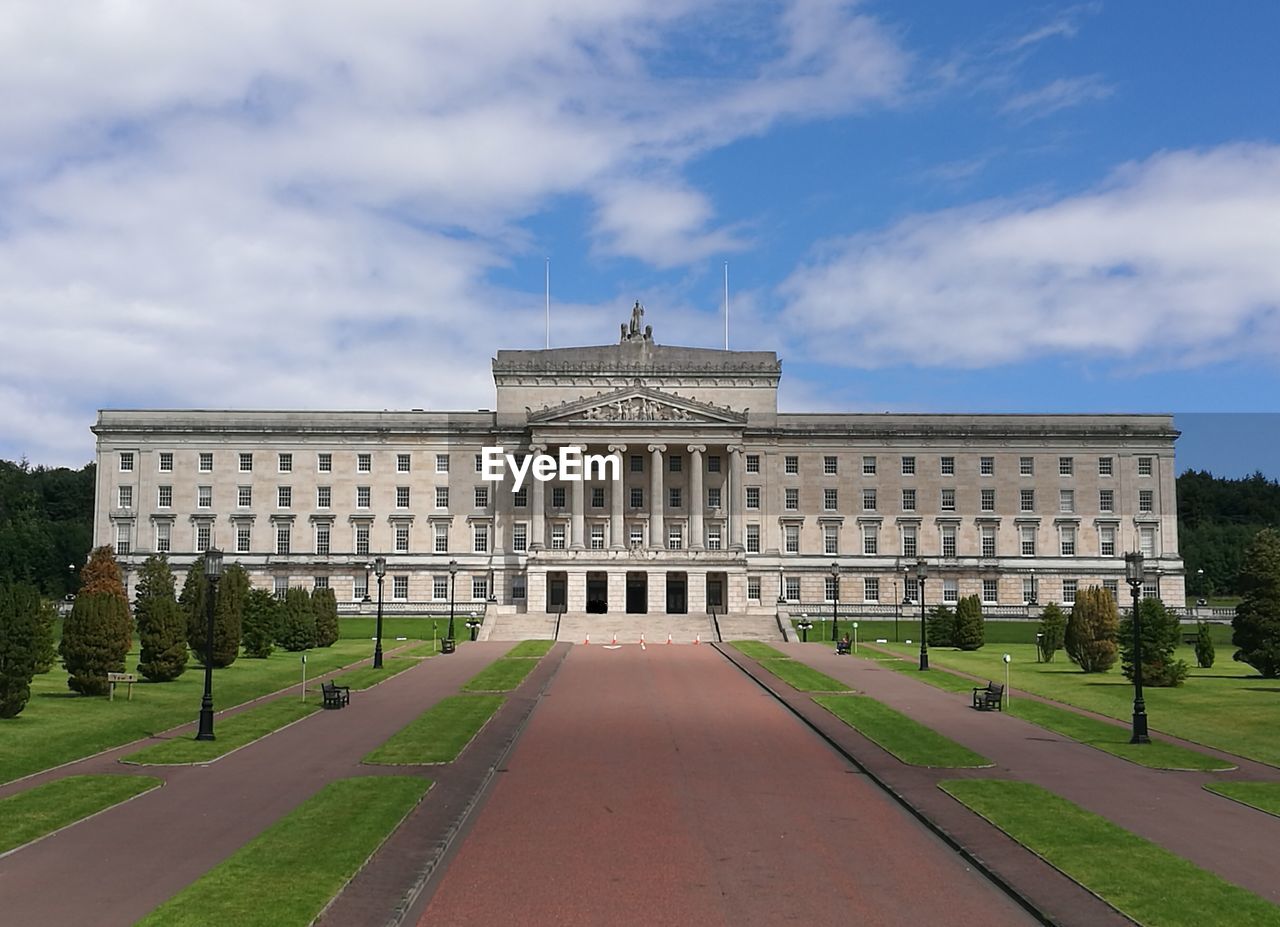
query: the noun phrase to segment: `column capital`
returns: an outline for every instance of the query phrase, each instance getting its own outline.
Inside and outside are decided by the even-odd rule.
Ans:
[[[742,453],[744,449],[743,445],[726,445],[726,448],[729,453],[735,455]]]
[[[544,443],[530,444],[530,452],[537,454],[545,453],[548,447],[548,445]]]
[[[609,453],[622,453],[628,450],[628,444],[609,444],[607,447]]]
[[[706,444],[691,444],[687,446],[687,450],[691,453],[705,453],[707,448]]]
[[[647,447],[649,452],[654,453],[665,453],[667,449],[667,444],[649,444]]]

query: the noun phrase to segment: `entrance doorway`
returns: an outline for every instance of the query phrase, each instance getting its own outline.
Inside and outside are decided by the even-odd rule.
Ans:
[[[671,614],[687,614],[687,574],[680,572],[667,572],[666,577],[666,613]]]
[[[626,578],[626,613],[631,614],[647,614],[647,574],[643,572],[628,572]]]
[[[714,609],[723,614],[725,606],[725,593],[726,577],[724,573],[708,573],[706,583],[706,601],[708,610]]]
[[[567,598],[567,574],[563,572],[547,572],[547,599],[546,612],[551,613],[558,613],[566,610]]]
[[[608,610],[608,587],[607,574],[602,572],[588,572],[586,582],[586,612],[596,614],[605,614]]]

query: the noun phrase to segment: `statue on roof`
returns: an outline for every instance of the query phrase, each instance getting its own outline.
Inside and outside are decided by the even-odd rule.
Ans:
[[[638,299],[633,306],[629,328],[625,322],[621,326],[620,343],[635,341],[652,341],[652,325],[642,327],[642,321],[645,311]]]

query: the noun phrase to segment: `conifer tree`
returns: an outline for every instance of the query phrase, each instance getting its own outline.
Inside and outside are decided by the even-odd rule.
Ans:
[[[186,634],[186,619],[175,598],[175,579],[164,554],[157,554],[148,558],[141,567],[135,594],[135,614],[141,646],[138,670],[145,678],[159,682],[175,680],[184,672],[188,658]]]
[[[246,656],[257,658],[268,658],[273,651],[278,634],[282,604],[272,593],[264,589],[252,588],[247,595],[242,626],[242,642]]]
[[[1185,661],[1173,659],[1180,640],[1180,625],[1176,614],[1170,612],[1159,598],[1140,599],[1139,612],[1141,628],[1143,683],[1154,687],[1179,687],[1185,679],[1189,669]],[[1119,628],[1119,642],[1122,659],[1122,671],[1126,678],[1134,679],[1133,629],[1132,610],[1127,610]]]
[[[307,590],[299,587],[289,588],[285,596],[283,612],[281,617],[278,642],[283,649],[294,652],[310,649],[315,646],[316,636],[315,616]]]
[[[1065,648],[1071,660],[1080,666],[1084,672],[1105,672],[1113,666],[1117,658],[1117,638],[1119,621],[1116,604],[1110,593],[1103,588],[1094,586],[1080,590],[1077,594],[1065,632]]]
[[[124,642],[130,636],[125,633],[131,622],[123,599],[111,593],[88,593],[80,592],[64,625],[60,648],[64,666],[68,673],[68,688],[83,695],[105,695],[108,690],[107,673],[123,672],[129,647]]]
[[[1064,644],[1067,620],[1061,609],[1056,602],[1050,602],[1042,611],[1039,629],[1039,645],[1042,662],[1053,662],[1054,656],[1057,651],[1063,648]]]
[[[49,673],[57,661],[57,648],[56,633],[57,609],[53,602],[42,600],[38,616],[37,636],[35,650],[35,674]]]
[[[1200,622],[1197,629],[1197,637],[1195,645],[1195,651],[1198,667],[1203,668],[1211,668],[1215,661],[1216,654],[1208,623]]]
[[[124,622],[119,629],[124,636],[123,644],[126,654],[133,646],[133,625],[126,591],[121,570],[112,546],[106,544],[91,551],[89,559],[81,571],[81,587],[78,595],[110,595],[118,598],[124,609]]]
[[[1243,599],[1237,607],[1233,623],[1233,644],[1237,649],[1232,659],[1251,665],[1268,679],[1280,675],[1280,532],[1273,529],[1263,529],[1256,534],[1246,551],[1238,580]]]
[[[30,698],[30,685],[36,671],[37,652],[39,648],[41,599],[37,590],[29,585],[6,583],[0,586],[0,718],[14,718],[24,709]]]
[[[960,600],[957,604],[952,644],[962,650],[971,651],[981,648],[985,641],[985,630],[980,601],[978,595],[971,595]]]
[[[331,647],[339,638],[339,629],[336,596],[333,590],[327,587],[314,590],[312,594],[312,602],[316,620],[316,644],[320,647]]]
[[[944,647],[954,646],[955,614],[946,604],[939,603],[931,611],[927,620],[927,627],[928,643],[933,646]]]
[[[214,668],[222,668],[233,664],[239,653],[245,604],[250,585],[248,574],[240,564],[234,563],[225,568],[216,588],[217,599],[215,603],[213,664]],[[203,652],[203,644],[197,653]]]
[[[189,566],[184,582],[183,588],[178,600],[187,622],[187,631],[186,635],[189,647],[198,656],[204,650],[207,633],[207,611],[208,583],[205,578],[203,558],[199,557]]]

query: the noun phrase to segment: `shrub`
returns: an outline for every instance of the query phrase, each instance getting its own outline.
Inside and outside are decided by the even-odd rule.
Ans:
[[[37,620],[37,636],[35,646],[35,674],[42,674],[50,672],[57,661],[57,647],[56,634],[57,608],[52,601],[42,601]]]
[[[30,685],[36,671],[37,653],[39,647],[41,600],[37,590],[27,584],[0,584],[0,718],[14,718],[24,709],[30,697]]]
[[[957,604],[953,635],[953,645],[964,651],[973,651],[981,648],[985,640],[985,629],[979,596],[971,595],[960,600]]]
[[[257,658],[266,658],[271,655],[278,634],[282,605],[268,590],[253,588],[247,594],[242,625],[242,642],[246,656]]]
[[[311,598],[316,622],[316,645],[320,647],[330,647],[339,639],[339,629],[337,605],[335,592],[329,588],[321,588],[313,591]]]
[[[186,620],[175,598],[175,578],[163,554],[150,556],[141,567],[135,595],[135,614],[141,646],[138,672],[146,678],[157,682],[170,681],[177,678],[184,672],[188,658],[186,635]]]
[[[1042,611],[1039,629],[1039,646],[1042,662],[1053,662],[1056,652],[1062,649],[1064,645],[1067,621],[1066,617],[1056,602],[1050,602]]]
[[[1200,622],[1197,628],[1197,638],[1195,644],[1195,652],[1197,664],[1200,668],[1211,668],[1215,661],[1215,649],[1208,623]]]
[[[938,603],[931,611],[927,620],[927,627],[928,643],[940,647],[953,646],[955,630],[955,613],[945,604]]]
[[[1110,593],[1103,588],[1094,586],[1078,591],[1064,635],[1065,648],[1071,660],[1081,667],[1084,672],[1105,672],[1113,666],[1117,658],[1117,647],[1118,617],[1116,604]]]
[[[222,668],[233,664],[239,653],[245,604],[250,584],[247,573],[239,563],[233,563],[225,568],[217,587],[217,597],[215,605],[213,653],[212,659],[214,668]]]
[[[107,673],[124,671],[128,647],[124,642],[130,621],[123,599],[109,593],[81,593],[77,597],[71,612],[65,623],[60,648],[63,664],[68,673],[68,688],[83,695],[104,695],[108,692]]]
[[[1268,679],[1280,675],[1280,533],[1273,529],[1264,529],[1256,534],[1246,551],[1237,584],[1244,598],[1237,607],[1233,623],[1232,643],[1237,647],[1232,659],[1251,665]]]
[[[1144,684],[1156,687],[1175,687],[1182,684],[1188,672],[1186,661],[1174,660],[1174,653],[1180,641],[1180,626],[1177,616],[1168,610],[1159,598],[1147,598],[1140,601],[1139,616],[1141,620],[1142,674]],[[1120,623],[1119,640],[1122,658],[1122,671],[1126,678],[1134,679],[1133,637],[1134,633],[1133,617],[1130,609]]]
[[[315,616],[307,590],[300,588],[290,588],[286,594],[280,623],[277,643],[287,651],[295,652],[309,649],[315,645],[316,637],[316,629]]]

